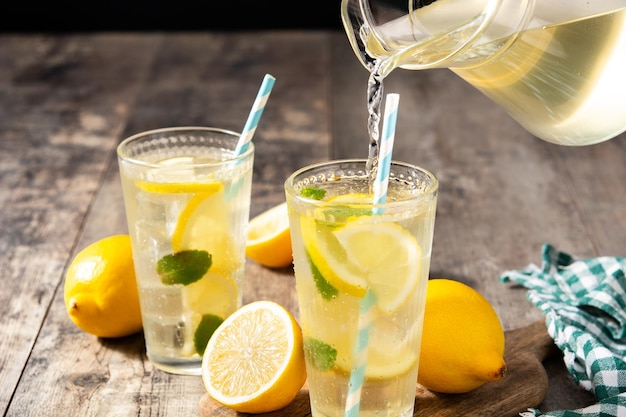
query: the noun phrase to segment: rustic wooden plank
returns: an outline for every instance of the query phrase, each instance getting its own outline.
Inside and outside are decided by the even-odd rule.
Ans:
[[[109,164],[119,131],[124,124],[129,104],[134,100],[139,79],[127,76],[131,65],[139,75],[150,55],[151,39],[133,39],[122,48],[115,47],[116,36],[61,36],[57,37],[39,36],[20,37],[5,35],[0,37],[0,104],[3,110],[0,119],[0,185],[3,190],[0,202],[0,226],[3,236],[0,242],[0,273],[5,290],[0,293],[0,334],[9,336],[1,338],[0,409],[5,412],[39,332],[45,333],[42,324],[63,278],[63,271],[68,262],[84,218]],[[33,378],[35,389],[23,399],[32,404],[34,393],[55,381]],[[39,359],[52,361],[59,355],[53,354]]]
[[[240,131],[249,111],[264,73],[273,73],[277,81],[255,138],[256,147],[252,210],[255,214],[284,199],[282,184],[288,173],[301,165],[326,158],[329,142],[327,80],[328,55],[327,36],[316,32],[293,32],[290,37],[275,33],[244,33],[227,37],[222,34],[178,34],[168,37],[159,44],[149,68],[138,69],[143,77],[129,68],[129,76],[142,78],[144,83],[129,111],[128,125],[116,134],[116,140],[141,130],[174,125],[213,125]],[[37,404],[46,404],[46,413],[53,415],[99,416],[104,415],[199,415],[198,403],[204,391],[200,378],[165,374],[155,369],[146,359],[142,335],[113,340],[98,339],[76,329],[69,320],[62,301],[62,292],[58,291],[8,413],[15,416],[40,415],[41,408],[32,408],[33,393],[37,393]],[[127,232],[116,160],[108,158],[109,169],[89,213],[75,250],[110,234]],[[273,271],[248,262],[244,303],[263,298],[278,301],[297,314],[297,307],[292,269]],[[127,40],[149,42],[154,36],[132,34],[112,42],[111,47],[121,48]]]

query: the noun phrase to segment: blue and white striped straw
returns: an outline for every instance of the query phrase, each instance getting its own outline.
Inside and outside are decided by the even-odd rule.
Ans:
[[[266,74],[262,82],[241,134],[235,150],[235,155],[239,155],[246,151],[251,140],[254,134],[274,84],[275,79],[271,74]]]
[[[392,153],[395,135],[395,128],[397,119],[399,99],[399,95],[395,93],[391,93],[386,96],[385,111],[383,122],[381,141],[379,151],[377,172],[373,187],[374,195],[374,204],[382,204],[386,201],[388,185],[388,181],[392,157]],[[376,215],[382,213],[382,207],[378,207],[373,210]]]
[[[360,408],[361,394],[365,375],[368,351],[369,335],[372,323],[372,307],[376,301],[374,294],[371,290],[368,290],[359,305],[359,326],[356,343],[353,351],[354,363],[351,372],[345,408],[345,417],[358,417]]]
[[[361,403],[361,393],[364,381],[367,361],[369,336],[373,318],[372,308],[376,302],[375,294],[369,288],[364,297],[360,302],[359,307],[358,333],[353,352],[354,361],[347,396],[344,417],[358,417]],[[386,96],[385,111],[379,155],[377,173],[374,184],[374,204],[383,204],[386,200],[388,182],[398,109],[399,95],[393,93]],[[375,214],[380,214],[383,209],[379,207]]]

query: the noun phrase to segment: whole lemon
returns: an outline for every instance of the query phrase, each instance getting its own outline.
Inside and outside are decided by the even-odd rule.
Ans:
[[[491,304],[478,292],[466,284],[451,279],[430,279],[428,283],[418,378],[418,383],[432,391],[443,393],[466,393],[488,382],[502,379],[506,372],[506,364],[504,360],[505,341],[504,332],[500,321]]]
[[[65,304],[70,317],[77,327],[86,332],[104,338],[114,338],[130,335],[143,329],[130,240],[129,235],[114,235],[95,242],[85,248],[75,256],[66,274],[64,289]]]

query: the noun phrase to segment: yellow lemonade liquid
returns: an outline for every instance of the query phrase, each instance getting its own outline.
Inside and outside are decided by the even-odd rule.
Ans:
[[[626,91],[619,87],[624,85],[626,74],[626,7],[618,11],[559,24],[528,30],[519,34],[512,46],[500,56],[482,65],[471,68],[451,68],[454,72],[504,107],[511,114],[531,133],[550,142],[566,145],[585,145],[607,140],[626,129]],[[484,45],[485,50],[494,46],[498,43]]]
[[[218,156],[177,155],[176,157],[153,161],[159,168],[135,166],[120,162],[121,177],[130,235],[133,243],[133,254],[139,290],[144,332],[148,357],[161,369],[176,373],[200,373],[201,354],[205,346],[197,347],[198,329],[202,320],[208,318],[208,326],[215,326],[240,307],[245,257],[245,228],[249,211],[251,161],[245,161],[237,166],[219,170],[189,167],[196,163],[220,160]],[[191,283],[164,283],[158,268],[159,259],[185,251],[204,251],[211,256],[211,264],[207,272],[199,279]]]
[[[373,215],[369,191],[370,179],[363,165],[361,173],[352,177],[330,178],[310,177],[307,187],[324,190],[325,196],[311,207],[288,196],[300,319],[304,338],[308,380],[313,417],[344,417],[351,385],[355,384],[354,375],[359,363],[355,348],[364,320],[370,323],[358,416],[408,417],[413,415],[426,287],[428,278],[435,211],[435,202],[432,195],[419,203],[406,204],[400,209],[386,209],[383,214]],[[386,237],[369,239],[366,234],[349,243],[340,230],[354,230],[389,231],[411,244],[414,270],[409,277],[395,282],[394,276],[405,273],[395,267],[405,261],[403,251],[390,248],[386,243]],[[399,180],[389,183],[388,201],[406,200],[420,193]],[[389,289],[382,283],[352,287],[347,282],[379,275],[389,277]],[[372,291],[375,302],[365,315],[359,315],[365,291]],[[354,246],[361,255],[353,253],[346,245]],[[397,239],[389,237],[392,246]]]
[[[362,44],[356,44],[360,36],[350,37],[353,48],[360,51],[362,62],[366,57],[371,74],[370,81],[376,77],[381,87],[368,87],[368,103],[372,102],[382,88],[382,79],[397,67],[414,70],[447,67],[500,105],[528,131],[539,138],[556,144],[577,146],[593,144],[615,137],[626,129],[626,93],[624,79],[626,72],[626,8],[622,7],[613,11],[564,21],[560,23],[541,23],[544,16],[549,22],[559,21],[559,16],[568,14],[568,10],[537,10],[538,17],[532,21],[528,29],[512,35],[482,41],[448,57],[460,42],[443,27],[438,35],[419,39],[410,36],[414,28],[408,19],[399,19],[389,23],[395,30],[387,32],[403,40],[383,39],[389,46],[385,48],[371,32]],[[415,10],[417,22],[422,13],[429,13],[431,5]],[[368,105],[371,117],[377,120],[379,111],[376,106]],[[440,0],[432,4],[444,3]]]

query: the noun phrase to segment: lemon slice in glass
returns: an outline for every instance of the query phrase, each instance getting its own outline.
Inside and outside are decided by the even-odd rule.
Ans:
[[[363,279],[372,290],[377,300],[377,304],[383,311],[392,312],[398,309],[412,293],[418,283],[421,267],[421,248],[417,241],[406,229],[395,223],[371,223],[371,216],[366,216],[365,222],[360,222],[358,217],[332,233],[345,253],[346,257],[343,263],[336,259],[332,259],[332,253],[328,253],[331,257],[327,259],[332,269],[345,281],[354,282],[358,279],[351,275],[358,271],[359,279]]]
[[[414,237],[404,228],[394,223],[373,223],[370,215],[356,218],[344,226],[335,229],[309,218],[302,218],[301,225],[303,239],[312,262],[328,282],[340,291],[361,298],[369,287],[374,292],[378,306],[384,311],[391,313],[401,306],[417,285],[421,267],[421,248]]]
[[[400,325],[385,314],[379,314],[374,317],[372,330],[369,335],[366,374],[367,379],[385,379],[400,376],[411,370],[418,361],[419,357],[419,349],[415,349],[419,344],[421,333],[420,321],[407,319]]]
[[[194,195],[188,202],[180,214],[172,235],[172,248],[175,253],[184,250],[205,250],[212,256],[212,265],[210,271],[219,273],[223,275],[230,275],[241,266],[237,256],[234,243],[229,231],[228,204],[225,199],[223,187],[218,187],[211,192],[201,192]]]
[[[339,243],[334,235],[332,226],[319,222],[312,218],[302,217],[300,226],[303,241],[310,260],[312,269],[315,268],[328,283],[341,292],[355,297],[362,298],[365,294],[369,284],[359,275],[357,270],[350,270],[352,265],[347,258],[347,254],[343,247]]]
[[[239,299],[239,292],[236,284],[231,277],[209,271],[199,280],[182,288],[183,303],[190,316],[190,320],[191,326],[188,326],[189,333],[185,340],[197,342],[194,334],[198,332],[199,325],[205,317],[210,316],[218,318],[223,321],[227,317],[237,310]],[[184,350],[189,354],[200,353],[197,346],[189,344]]]
[[[234,312],[238,306],[238,299],[239,295],[237,285],[231,277],[209,271],[198,281],[186,286],[182,290],[186,305],[193,311],[201,315],[212,314],[220,317],[225,318]]]
[[[391,319],[388,315],[373,311],[371,316],[372,324],[367,347],[367,364],[365,370],[365,377],[371,380],[380,380],[400,376],[411,370],[419,358],[419,353],[417,341],[421,334],[418,320],[409,321],[401,326]],[[354,345],[358,330],[357,325],[358,319],[349,315],[355,313],[355,308],[343,307],[328,312],[327,322],[337,322],[336,317],[344,318],[349,317],[350,321],[342,320],[338,326],[324,326],[314,329],[312,336],[320,346],[326,346],[335,352],[334,365],[346,374],[350,374],[354,364]]]
[[[135,185],[143,191],[152,193],[165,194],[197,193],[205,193],[212,194],[223,189],[221,182],[193,183],[186,182],[184,183],[177,182],[167,183],[161,183],[136,180]]]

